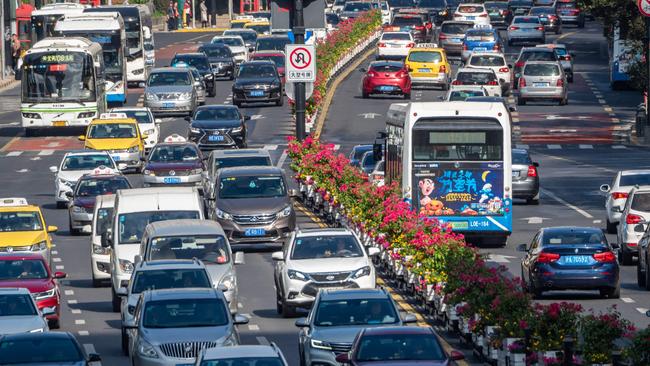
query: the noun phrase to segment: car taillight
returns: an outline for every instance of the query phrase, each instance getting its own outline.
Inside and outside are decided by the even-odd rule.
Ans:
[[[561,56],[561,60],[569,61],[571,60],[571,56],[569,55],[564,55],[566,56]]]
[[[399,72],[395,75],[398,78],[404,78],[404,77],[408,76],[408,72],[404,70],[403,70]]]
[[[555,253],[553,253],[541,252],[538,257],[537,260],[538,263],[549,263],[554,262],[560,259],[560,255]]]
[[[482,14],[480,14],[479,17],[486,17],[489,15],[486,13]]]
[[[377,75],[377,74],[371,71],[370,70],[367,74],[368,77],[376,77]]]
[[[511,70],[507,67],[503,67],[505,68],[501,68],[500,67],[499,72],[503,73],[508,72]]]
[[[411,43],[413,42],[409,43],[406,45],[407,48],[411,48],[415,46],[415,43]]]
[[[628,214],[626,217],[626,224],[638,224],[642,222],[643,222],[643,218],[641,216],[633,214]]]
[[[378,45],[378,47],[386,47],[386,44],[382,42],[379,42]]]
[[[439,40],[443,40],[448,38],[446,35],[442,34],[439,35]]]
[[[521,77],[519,80],[519,87],[526,87],[526,83],[525,78]]]
[[[431,29],[432,28],[432,24],[431,23],[427,23],[426,26],[427,29]]]
[[[522,68],[525,64],[525,62],[523,61],[518,61],[515,63],[515,67],[520,68]]]
[[[537,169],[534,165],[530,165],[528,168],[527,175],[529,177],[537,177]]]
[[[557,16],[555,15],[549,15],[548,18],[553,20],[557,19]]]
[[[520,28],[516,26],[510,26],[509,29],[512,30],[517,30]]]
[[[544,29],[544,27],[542,26],[538,27],[535,28],[538,30],[543,31]]]
[[[465,44],[463,44],[463,50],[468,50],[468,46]]]
[[[446,73],[446,67],[445,65],[441,65],[439,68],[439,73]]]
[[[563,79],[558,79],[556,85],[557,87],[561,87],[564,86],[564,82]]]
[[[612,199],[623,199],[627,198],[629,194],[625,192],[613,192],[611,193]]]
[[[425,27],[423,26],[415,26],[414,28],[419,31],[423,30]]]
[[[463,14],[459,13],[454,13],[454,17],[458,17],[465,16]]]
[[[495,44],[493,47],[493,50],[499,51],[500,50],[500,46],[499,44]]]
[[[572,10],[570,10],[571,15],[578,15],[580,12],[580,10],[574,9]]]
[[[452,85],[463,85],[463,82],[459,80],[454,80],[452,83]]]
[[[616,256],[613,252],[609,251],[605,252],[599,253],[594,253],[593,257],[596,261],[604,263],[616,262]]]
[[[487,85],[492,85],[490,86],[498,85],[498,82],[494,80],[490,80],[492,81],[487,82]]]

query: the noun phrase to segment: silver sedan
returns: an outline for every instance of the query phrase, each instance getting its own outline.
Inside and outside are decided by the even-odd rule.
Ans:
[[[515,16],[511,24],[507,29],[508,46],[512,46],[515,42],[524,43],[528,42],[541,43],[545,43],[545,29],[538,16]]]
[[[568,92],[566,76],[562,68],[557,62],[543,61],[529,61],[525,65],[521,76],[519,80],[519,92],[518,105],[524,105],[528,100],[535,99],[555,100],[561,105],[568,105]]]

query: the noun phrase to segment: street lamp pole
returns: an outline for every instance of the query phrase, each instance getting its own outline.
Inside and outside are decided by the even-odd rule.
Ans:
[[[306,101],[306,91],[304,82],[295,82],[295,105],[296,127],[296,137],[300,142],[305,136],[305,123]],[[305,33],[303,9],[303,0],[294,0],[294,13],[293,32],[296,45],[297,44],[304,44],[305,40]]]

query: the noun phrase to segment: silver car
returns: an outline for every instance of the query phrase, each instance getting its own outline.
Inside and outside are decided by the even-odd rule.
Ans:
[[[0,334],[4,335],[8,334],[23,333],[34,333],[45,332],[49,330],[48,321],[43,317],[56,314],[53,308],[44,308],[42,313],[38,308],[33,297],[27,288],[0,288],[0,309],[3,309],[0,318]]]
[[[227,308],[225,297],[220,289],[192,288],[176,288],[170,289],[145,291],[140,296],[134,310],[135,324],[126,327],[129,334],[129,352],[134,366],[163,366],[183,364],[193,364],[199,353],[206,348],[239,345],[239,335],[235,325],[247,324],[249,319],[241,315],[232,316]]]
[[[557,56],[558,60],[564,71],[567,77],[567,81],[572,84],[573,80],[573,58],[576,56],[568,51],[566,45],[562,44],[544,44],[542,45],[537,45],[537,47],[554,49]]]
[[[206,85],[204,80],[199,71],[195,67],[191,67],[190,70],[192,74],[194,85],[196,89],[197,93],[197,99],[198,105],[204,105],[206,102],[207,93],[206,89]]]
[[[538,43],[545,43],[545,29],[538,16],[515,16],[507,30],[508,45],[511,46],[515,43],[525,43],[529,42]]]
[[[146,84],[142,83],[144,88],[144,106],[149,108],[155,116],[162,115],[191,115],[197,105],[197,90],[194,83],[194,78],[189,68],[175,67],[160,68],[153,69],[150,74]]]
[[[539,61],[530,61],[525,64],[522,75],[519,79],[519,90],[518,105],[525,105],[528,100],[534,99],[555,100],[561,105],[568,105],[568,90],[566,76],[562,68],[557,62]]]

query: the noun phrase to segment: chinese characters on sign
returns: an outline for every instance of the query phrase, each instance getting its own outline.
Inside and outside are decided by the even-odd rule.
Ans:
[[[287,56],[286,69],[286,80],[288,83],[297,82],[314,82],[316,78],[316,69],[315,48],[313,45],[291,44],[286,46],[285,51]]]
[[[289,79],[309,79],[313,78],[313,73],[310,71],[292,71],[287,74]]]

